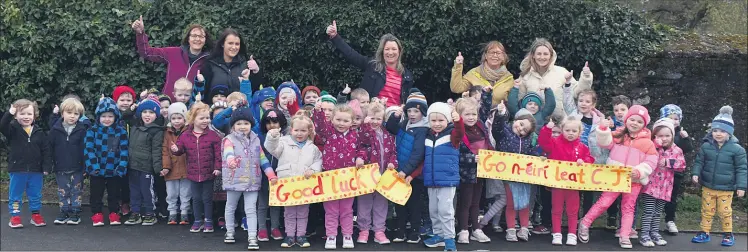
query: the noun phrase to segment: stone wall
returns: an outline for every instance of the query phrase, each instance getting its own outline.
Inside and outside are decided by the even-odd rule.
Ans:
[[[703,33],[711,33],[748,34],[748,1],[742,0],[613,0],[617,3],[640,12],[651,21],[677,28],[681,30],[692,31]]]

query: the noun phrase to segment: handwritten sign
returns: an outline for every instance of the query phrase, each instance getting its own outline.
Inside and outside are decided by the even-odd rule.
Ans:
[[[540,157],[486,150],[479,150],[478,177],[534,184],[557,188],[577,190],[623,192],[630,192],[631,184],[630,174],[631,168],[618,166],[587,164],[579,165],[575,162],[571,162],[546,159]]]
[[[404,179],[399,178],[397,171],[391,169],[387,169],[382,175],[376,187],[376,191],[382,195],[389,200],[397,204],[401,205],[405,205],[412,193],[412,189],[411,185],[406,183]]]
[[[308,179],[303,176],[299,176],[279,179],[277,184],[270,186],[270,206],[288,206],[301,205],[347,198],[373,193],[381,176],[378,164],[369,164],[360,169],[353,167],[327,171],[315,174]]]

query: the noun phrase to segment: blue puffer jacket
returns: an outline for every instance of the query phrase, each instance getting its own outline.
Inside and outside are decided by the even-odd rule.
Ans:
[[[452,134],[456,134],[460,135],[458,139],[462,139],[462,134],[463,130],[455,129],[455,125],[451,124],[436,137],[431,131],[427,134],[425,142],[425,157],[423,171],[424,185],[427,187],[456,187],[460,184],[459,165],[459,143],[453,145],[452,138]],[[457,127],[463,126],[460,121]]]
[[[393,115],[388,120],[386,123],[386,127],[389,132],[396,135],[397,160],[399,164],[397,170],[405,173],[408,175],[412,174],[424,161],[425,145],[426,136],[429,130],[428,126],[428,122],[425,117],[420,122],[413,124],[408,129],[408,120],[400,122],[400,118]],[[423,179],[423,175],[421,174],[416,178]]]

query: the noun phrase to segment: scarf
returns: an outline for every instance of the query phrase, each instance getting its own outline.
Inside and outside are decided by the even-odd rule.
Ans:
[[[489,67],[484,64],[482,64],[478,67],[478,71],[481,76],[482,77],[488,81],[492,85],[497,81],[503,76],[508,73],[506,66],[502,66],[497,70],[490,69]]]

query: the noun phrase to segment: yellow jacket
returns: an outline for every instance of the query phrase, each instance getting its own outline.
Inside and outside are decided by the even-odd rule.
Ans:
[[[462,75],[463,69],[463,64],[453,64],[450,86],[451,92],[459,94],[468,91],[470,87],[475,85],[482,86],[492,86],[493,90],[492,97],[492,104],[496,105],[503,100],[506,101],[509,92],[513,85],[514,79],[512,75],[508,72],[492,85],[489,81],[482,77],[479,72],[479,67],[473,68],[464,75]]]

